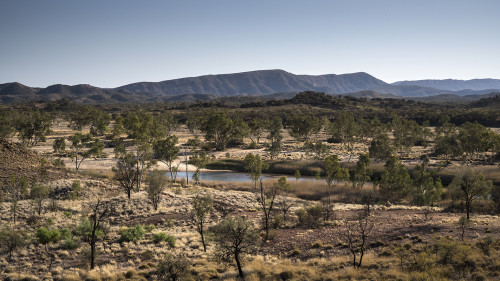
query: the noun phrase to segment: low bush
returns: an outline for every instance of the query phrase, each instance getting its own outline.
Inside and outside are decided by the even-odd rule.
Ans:
[[[136,226],[120,230],[120,242],[136,242],[142,240],[146,232],[142,226],[140,225],[136,225]]]

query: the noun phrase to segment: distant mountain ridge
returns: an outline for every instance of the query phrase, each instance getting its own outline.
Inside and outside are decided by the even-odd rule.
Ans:
[[[118,89],[123,89],[135,93],[140,93],[147,92],[159,96],[164,95],[168,96],[186,94],[205,94],[225,96],[234,95],[265,95],[280,92],[298,92],[310,90],[324,92],[334,94],[339,94],[359,91],[372,88],[377,86],[386,85],[386,83],[366,73],[361,72],[357,73],[337,75],[333,74],[313,76],[314,75],[297,75],[281,70],[263,70],[259,71],[254,71],[230,74],[210,75],[170,80],[159,82],[145,82],[135,83],[119,87]]]
[[[463,80],[447,79],[442,80],[425,80],[405,81],[401,81],[393,83],[393,85],[413,86],[417,86],[433,88],[443,90],[455,91],[468,90],[481,90],[500,89],[500,79],[481,79]]]
[[[11,103],[31,101],[52,101],[65,98],[79,103],[154,102],[188,102],[212,100],[220,97],[233,96],[261,96],[269,98],[291,98],[297,93],[305,91],[312,91],[366,98],[406,98],[410,99],[432,97],[432,101],[446,100],[452,102],[455,97],[463,96],[467,97],[458,100],[472,100],[491,93],[500,91],[500,80],[493,79],[455,80],[433,80],[403,81],[389,84],[366,73],[362,72],[346,74],[306,75],[297,75],[281,70],[260,70],[247,72],[228,74],[208,75],[169,80],[158,82],[142,82],[134,83],[115,88],[100,88],[85,84],[71,86],[58,84],[43,88],[29,87],[16,82],[0,84],[0,103]]]

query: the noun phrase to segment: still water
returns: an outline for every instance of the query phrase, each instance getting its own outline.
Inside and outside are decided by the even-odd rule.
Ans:
[[[237,172],[223,171],[208,171],[200,173],[200,181],[205,182],[211,181],[226,182],[233,182],[240,183],[245,182],[252,183],[249,174]],[[277,181],[283,175],[262,174],[262,180],[273,179]],[[304,176],[299,179],[299,181],[312,181],[316,179],[313,177],[308,177]],[[177,173],[177,179],[186,178],[186,171]],[[287,176],[287,181],[290,182],[296,180],[294,176]],[[194,172],[188,172],[189,180],[193,180],[192,179]],[[168,177],[170,175],[167,173]]]

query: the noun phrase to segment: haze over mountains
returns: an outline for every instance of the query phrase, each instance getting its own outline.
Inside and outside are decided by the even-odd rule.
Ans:
[[[53,85],[46,88],[33,88],[17,83],[10,83],[0,84],[0,102],[5,103],[44,100],[56,100],[64,98],[84,103],[141,102],[170,101],[185,101],[208,100],[214,98],[228,96],[265,96],[279,98],[283,96],[291,96],[295,93],[309,90],[328,93],[370,98],[417,98],[423,100],[427,97],[431,97],[433,101],[439,101],[441,96],[450,102],[455,96],[459,100],[472,100],[490,96],[492,92],[500,92],[500,80],[494,79],[452,80],[433,80],[403,81],[389,84],[364,72],[337,75],[333,74],[321,75],[297,75],[281,70],[262,70],[231,74],[209,75],[154,82],[138,82],[111,89],[100,88],[84,84],[72,86],[64,85]]]

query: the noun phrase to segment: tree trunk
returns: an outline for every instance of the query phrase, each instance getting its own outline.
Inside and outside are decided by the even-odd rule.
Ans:
[[[359,258],[358,268],[361,267],[362,260],[364,255],[364,249],[362,248],[360,252],[360,260]]]
[[[466,200],[466,212],[467,220],[471,219],[470,218],[470,204],[469,200]]]
[[[203,228],[202,224],[200,228],[200,232],[203,248],[204,248],[204,252],[208,251],[206,249],[206,245],[203,232]]]
[[[244,278],[244,273],[243,273],[239,258],[239,254],[237,253],[235,253],[235,260],[237,265],[239,276],[240,278]]]

